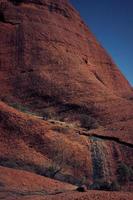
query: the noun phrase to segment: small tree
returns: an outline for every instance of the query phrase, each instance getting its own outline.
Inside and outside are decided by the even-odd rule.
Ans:
[[[77,145],[77,149],[75,147],[76,146],[71,143],[73,142],[67,142],[69,141],[64,139],[60,136],[57,137],[51,144],[51,152],[50,154],[51,158],[51,162],[48,168],[47,169],[47,175],[53,178],[58,176],[59,175],[66,174],[66,171],[64,171],[68,168],[71,168],[73,171],[73,176],[76,182],[76,180],[78,180],[77,184],[79,185],[80,183],[83,184],[87,181],[88,170],[86,173],[86,158],[88,157],[79,158],[79,157],[76,150],[78,150],[81,151],[81,155],[82,153],[82,149],[83,148],[79,149]],[[70,150],[71,145],[73,145],[73,146]],[[82,175],[81,173],[80,171],[82,171]],[[78,178],[75,177],[79,176],[78,177]]]
[[[62,167],[58,165],[53,162],[47,169],[46,171],[46,175],[52,178],[54,178],[56,175],[57,174],[62,170]]]
[[[50,149],[53,149],[52,154],[52,161],[48,168],[47,169],[47,175],[51,177],[52,178],[54,178],[59,172],[63,172],[64,167],[65,169],[66,163],[66,155],[69,155],[69,149],[68,149],[64,147],[64,143],[63,142],[59,140],[55,140],[53,143],[53,147]]]

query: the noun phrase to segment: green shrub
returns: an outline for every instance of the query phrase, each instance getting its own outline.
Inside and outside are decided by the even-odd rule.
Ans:
[[[118,166],[117,170],[117,174],[118,182],[122,184],[123,184],[129,181],[131,171],[130,170],[130,169],[125,163],[121,162]]]
[[[27,110],[27,108],[23,106],[18,103],[10,103],[10,107],[11,106],[16,109],[21,110],[19,111],[26,112]]]
[[[45,110],[43,113],[43,118],[44,120],[53,119],[55,118],[55,113],[51,112],[52,111]]]
[[[45,175],[46,171],[46,167],[44,166],[37,165],[33,163],[29,163],[22,160],[20,160],[12,158],[0,157],[0,165],[6,167],[17,169],[20,169],[28,171],[34,172],[40,175]]]
[[[93,190],[101,190],[110,191],[111,189],[111,184],[109,182],[101,180],[97,180],[92,184],[91,184],[89,188]]]
[[[112,182],[110,186],[111,187],[111,191],[120,191],[120,186],[118,182],[118,180],[117,182],[116,180]]]
[[[81,127],[85,128],[89,130],[91,129],[95,129],[98,128],[99,125],[95,118],[92,117],[85,114],[83,115],[81,115],[80,118]]]
[[[64,127],[56,126],[52,128],[52,130],[60,133],[68,133],[69,132],[69,128],[68,127]]]
[[[62,170],[62,166],[61,168],[58,164],[53,163],[53,164],[49,166],[46,170],[46,175],[51,178],[54,178],[56,174],[57,174]]]
[[[83,185],[86,185],[87,181],[87,178],[88,177],[84,176],[80,179],[79,183],[79,187]]]
[[[30,109],[29,108],[18,103],[8,103],[10,106],[22,112],[26,113],[30,115],[34,115],[39,116],[41,115],[38,113],[37,113],[30,111]]]

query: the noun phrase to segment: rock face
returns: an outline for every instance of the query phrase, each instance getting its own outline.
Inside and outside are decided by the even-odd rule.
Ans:
[[[133,89],[117,67],[113,61],[86,26],[75,9],[69,4],[67,0],[2,0],[0,3],[0,94],[1,101],[0,120],[1,125],[0,130],[0,154],[1,158],[0,165],[6,167],[23,169],[42,175],[49,175],[50,171],[47,172],[47,166],[52,162],[59,172],[54,174],[56,179],[76,184],[81,182],[84,178],[87,183],[98,179],[111,180],[116,178],[116,171],[118,164],[122,161],[131,167],[133,166],[132,157],[133,153],[132,149],[133,135],[132,137],[133,125]],[[84,124],[89,115],[91,123],[88,131],[78,128],[84,117]],[[38,116],[44,116],[44,119],[55,118],[54,125],[49,122],[42,121]],[[63,121],[68,125],[59,125],[59,121]],[[55,160],[55,152],[60,155]],[[29,116],[24,112],[29,112]]]

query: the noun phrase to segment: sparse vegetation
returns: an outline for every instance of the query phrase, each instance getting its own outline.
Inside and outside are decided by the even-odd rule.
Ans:
[[[23,112],[27,112],[27,108],[18,103],[13,103],[9,105],[11,105],[11,106]]]
[[[53,119],[55,118],[55,113],[51,112],[52,111],[45,110],[43,113],[43,118],[44,120]]]
[[[16,109],[20,111],[31,115],[34,115],[41,116],[37,113],[33,113],[35,112],[30,111],[30,109],[25,106],[22,105],[18,103],[13,103],[9,105]]]
[[[63,172],[64,169],[66,165],[66,160],[68,155],[69,157],[69,149],[65,147],[64,148],[64,143],[62,141],[58,140],[57,140],[53,142],[52,160],[50,166],[48,168],[48,172],[51,177],[54,178],[57,173],[62,172]]]
[[[93,190],[101,190],[110,191],[111,190],[111,186],[109,182],[102,180],[95,180],[93,184],[91,184],[89,188]]]
[[[2,101],[6,103],[10,106],[22,112],[33,115],[36,115],[41,116],[37,113],[35,113],[31,111],[30,110],[27,106],[22,105],[22,104],[17,102],[13,102],[12,97],[11,99],[7,97],[3,97],[2,99],[1,97],[1,101]]]
[[[45,168],[42,166],[37,165],[33,163],[28,163],[24,161],[19,159],[9,158],[4,157],[0,157],[0,166],[1,166],[17,169],[22,169],[27,171],[31,171],[41,175],[44,175],[45,173]]]
[[[120,186],[117,180],[116,180],[112,182],[110,186],[111,186],[111,191],[120,191]]]
[[[133,177],[133,171],[131,167],[126,165],[125,163],[121,162],[118,166],[117,171],[117,175],[118,181],[120,184],[124,184],[130,181]]]
[[[80,118],[81,127],[85,128],[89,130],[91,129],[95,129],[98,128],[99,125],[95,118],[92,117],[85,114],[82,114]]]
[[[92,185],[91,184],[89,188],[93,190],[97,190],[112,191],[119,191],[120,190],[120,186],[118,182],[117,181],[109,182],[102,180],[96,180]]]
[[[64,127],[58,126],[54,126],[52,130],[60,133],[68,133],[69,131],[69,127]]]
[[[46,175],[51,178],[54,178],[56,175],[57,174],[60,172],[61,172],[62,168],[62,166],[60,166],[56,163],[53,162],[50,166],[49,164],[49,166],[46,170]]]
[[[76,184],[77,186],[82,185],[86,183],[86,177],[84,176],[87,176],[86,167],[86,159],[77,159],[77,155],[75,151],[71,150],[70,151],[70,146],[72,143],[64,143],[64,141],[60,139],[58,141],[56,138],[55,142],[52,143],[52,150],[51,155],[52,159],[51,163],[48,168],[47,173],[48,171],[48,176],[55,178],[62,176],[64,177],[63,181]],[[73,177],[68,174],[66,174],[66,169],[68,169],[68,165],[73,171]],[[82,175],[80,177],[79,173],[81,173],[80,170],[82,171]],[[77,176],[78,174],[78,178],[76,178]],[[75,148],[76,150],[76,147]]]
[[[79,186],[86,185],[87,181],[88,178],[85,176],[83,176],[80,181]]]

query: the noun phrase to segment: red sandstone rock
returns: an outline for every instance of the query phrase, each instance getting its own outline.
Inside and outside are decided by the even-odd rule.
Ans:
[[[132,101],[133,93],[132,88],[115,65],[110,57],[88,29],[81,19],[78,13],[65,1],[40,1],[23,1],[19,4],[14,5],[13,1],[9,1],[3,0],[0,5],[1,14],[4,19],[4,23],[1,19],[0,27],[1,49],[0,48],[1,72],[0,82],[1,88],[1,97],[7,101],[19,101],[27,105],[33,110],[37,110],[42,113],[47,107],[53,107],[55,112],[60,112],[62,107],[65,107],[68,115],[67,110],[71,110],[72,105],[80,106],[81,110],[85,107],[86,111],[90,112],[97,117],[100,122],[104,120],[104,124],[122,120],[124,116],[126,120],[132,113]],[[116,109],[119,109],[116,113]],[[77,107],[77,112],[79,112]]]
[[[93,181],[92,177],[98,178],[102,176],[103,179],[112,180],[116,179],[116,170],[119,162],[123,161],[129,166],[133,165],[132,157],[133,153],[132,148],[133,138],[132,134],[133,128],[133,89],[109,56],[90,31],[86,26],[75,9],[69,4],[67,0],[23,0],[19,1],[11,0],[1,0],[0,5],[0,98],[0,165],[4,167],[14,168],[21,169],[43,175],[46,175],[45,168],[56,161],[62,168],[60,172],[55,175],[57,179],[70,182],[74,184],[86,177],[88,183]],[[73,123],[79,124],[80,118],[84,115],[89,115],[98,122],[98,128],[87,131],[74,127]],[[57,119],[53,124],[40,119],[37,115],[44,116],[44,120],[47,114]],[[58,162],[55,153],[61,158],[63,154],[63,162]],[[99,172],[96,168],[98,159],[100,161]],[[58,120],[62,120],[67,122],[67,124],[59,124]]]

